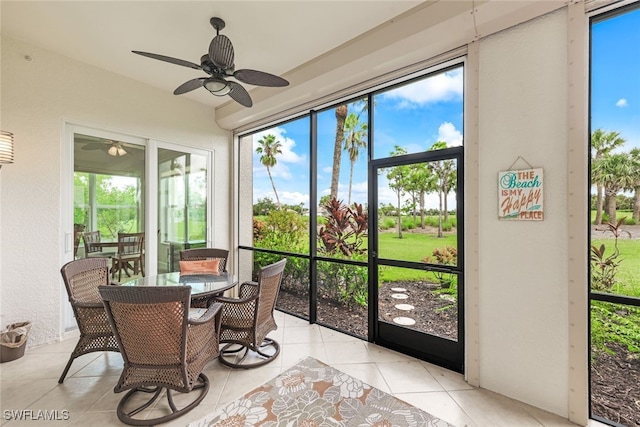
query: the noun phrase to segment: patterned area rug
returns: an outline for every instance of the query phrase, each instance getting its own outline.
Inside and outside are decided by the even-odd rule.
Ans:
[[[410,426],[449,427],[448,423],[429,414],[313,358],[309,357],[299,362],[294,366],[270,381],[196,422],[192,423],[187,427],[200,427],[261,426],[266,427],[287,426],[352,426],[365,427],[369,426],[394,427]]]

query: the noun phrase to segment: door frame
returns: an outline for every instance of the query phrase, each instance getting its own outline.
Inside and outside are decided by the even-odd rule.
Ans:
[[[465,351],[464,270],[464,147],[460,146],[434,151],[427,151],[399,156],[370,160],[369,165],[369,230],[372,230],[369,237],[369,340],[404,353],[439,365],[458,372],[464,373]],[[377,229],[378,207],[378,170],[381,168],[452,159],[457,161],[456,188],[457,247],[458,259],[457,266],[446,269],[456,273],[458,280],[457,310],[458,316],[457,342],[380,321],[378,317],[378,265],[385,265],[426,270],[432,269],[425,264],[408,261],[382,259],[378,257],[378,236]]]

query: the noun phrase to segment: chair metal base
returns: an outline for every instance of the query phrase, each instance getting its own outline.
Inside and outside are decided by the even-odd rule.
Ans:
[[[280,347],[278,342],[270,338],[266,338],[259,347],[250,346],[243,342],[229,340],[221,341],[220,353],[218,358],[223,365],[234,368],[247,369],[258,367],[269,363],[277,357],[280,351]],[[257,361],[249,361],[246,357],[252,355],[251,359],[257,359]],[[266,350],[270,348],[274,349],[270,352]]]
[[[130,390],[120,401],[117,408],[117,415],[120,421],[128,425],[141,426],[151,426],[170,421],[183,415],[193,409],[204,399],[208,392],[210,384],[208,377],[202,373],[198,376],[198,382],[193,386],[192,391],[198,390],[198,396],[193,401],[183,408],[177,408],[173,399],[173,390],[166,387],[154,386],[156,387],[140,387]],[[163,391],[166,391],[165,395],[172,412],[168,415],[151,419],[145,419],[135,418],[133,417],[151,406],[163,393]],[[125,411],[125,407],[131,399],[140,395],[140,393],[148,393],[154,395],[144,403],[132,410]]]

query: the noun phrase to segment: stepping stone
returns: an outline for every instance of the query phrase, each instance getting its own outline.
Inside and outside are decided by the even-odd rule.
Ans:
[[[415,308],[413,305],[407,304],[398,304],[394,306],[396,307],[394,308],[404,311],[410,311],[414,309]]]
[[[395,293],[391,295],[392,298],[397,299],[407,299],[408,297],[408,295],[400,293]]]
[[[398,293],[402,293],[406,292],[406,290],[405,288],[397,287],[393,287],[395,288],[391,288],[391,291]]]
[[[416,321],[413,319],[406,317],[397,317],[393,319],[393,321],[394,323],[405,326],[410,326],[415,325]]]

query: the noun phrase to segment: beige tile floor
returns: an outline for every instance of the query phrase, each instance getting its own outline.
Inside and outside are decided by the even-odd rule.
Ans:
[[[304,357],[311,356],[420,408],[458,427],[487,426],[574,426],[566,420],[541,410],[488,391],[468,386],[461,375],[317,325],[309,325],[306,321],[277,312],[277,320],[280,328],[270,335],[281,343],[281,354],[274,362],[254,370],[233,370],[223,366],[217,360],[210,363],[204,371],[211,381],[209,393],[196,409],[164,426],[185,426],[269,380]],[[94,427],[112,425],[122,425],[117,418],[115,408],[122,395],[112,392],[123,363],[118,353],[97,353],[85,355],[75,360],[64,384],[56,383],[77,340],[70,339],[60,342],[27,349],[25,356],[20,359],[0,365],[2,426],[36,425],[41,426],[81,425]],[[49,410],[68,411],[69,419],[61,421],[22,421],[7,419],[7,410]],[[150,411],[152,416],[158,416],[159,406]],[[601,424],[593,422],[588,426],[593,427]]]

